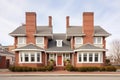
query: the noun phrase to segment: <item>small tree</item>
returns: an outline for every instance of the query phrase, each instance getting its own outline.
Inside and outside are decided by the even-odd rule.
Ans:
[[[112,59],[113,59],[116,64],[120,64],[120,40],[116,40],[112,41],[112,43],[110,49],[110,55]]]

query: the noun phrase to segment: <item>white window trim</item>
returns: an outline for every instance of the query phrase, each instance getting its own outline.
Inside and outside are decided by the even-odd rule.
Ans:
[[[84,52],[78,52],[77,55],[77,63],[99,63],[103,63],[103,57],[102,52],[86,52],[87,54],[87,61],[85,62],[83,60],[84,55],[83,57]],[[94,61],[90,62],[89,59],[89,54],[92,53],[93,54],[92,58],[94,58],[92,60]],[[95,62],[95,58],[94,60],[95,56],[95,53],[98,53],[98,62]],[[79,54],[81,54],[81,62],[79,62]]]
[[[58,47],[62,47],[63,42],[62,41],[64,40],[56,40],[56,46]],[[58,44],[59,43],[61,44]]]
[[[52,53],[53,57],[50,56],[52,54],[49,54],[49,59],[50,61],[51,59],[55,60],[55,55],[53,54]]]
[[[70,60],[70,54],[68,53],[67,52],[65,55],[65,60],[69,59]],[[69,55],[69,57],[66,57],[66,56],[67,53]]]
[[[83,38],[82,37],[75,37],[75,45],[79,44],[83,44]],[[76,42],[78,38],[82,39],[81,40],[81,42],[80,43],[76,43]]]
[[[42,63],[42,53],[40,52],[31,52],[33,53],[29,52],[20,52],[19,55],[19,63],[38,63]],[[27,53],[28,55],[29,61],[27,62],[25,62],[25,58],[24,60],[25,56],[24,54]],[[31,62],[31,54],[35,54],[35,55],[34,58],[35,56],[35,61],[33,62]],[[37,62],[37,53],[41,54],[40,55],[40,62]],[[23,61],[21,62],[21,56],[20,56],[22,53],[22,57]]]
[[[18,37],[18,45],[21,45],[26,44],[26,37]],[[22,43],[19,43],[21,38],[23,38],[23,39]]]
[[[103,37],[94,37],[94,44],[100,44],[102,45],[103,41]],[[98,42],[98,38],[101,38],[101,42],[99,43]]]
[[[44,37],[36,37],[36,44],[39,45],[43,45],[44,43]],[[41,38],[42,38],[42,43],[38,43],[37,40],[37,39]]]

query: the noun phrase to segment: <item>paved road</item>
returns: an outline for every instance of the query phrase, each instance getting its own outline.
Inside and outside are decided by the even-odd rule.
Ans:
[[[53,77],[47,76],[17,76],[19,77],[11,76],[7,76],[9,77],[2,76],[4,77],[0,77],[0,80],[120,80],[120,76],[51,76]]]

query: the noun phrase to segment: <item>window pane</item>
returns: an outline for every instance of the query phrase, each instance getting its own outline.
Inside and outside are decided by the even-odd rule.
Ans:
[[[18,37],[18,44],[25,44],[25,37]]]
[[[69,58],[69,54],[65,54],[67,55],[65,56]]]
[[[77,44],[81,44],[82,42],[82,38],[80,37],[76,37],[75,40],[76,45]]]
[[[98,54],[96,52],[95,57],[95,62],[98,62]]]
[[[28,54],[25,54],[25,62],[28,62],[29,60]]]
[[[98,37],[97,39],[97,43],[101,43],[101,37]]]
[[[87,60],[87,54],[85,52],[83,56],[83,61],[86,62]]]
[[[35,60],[35,55],[33,54],[31,54],[31,62],[34,62]]]
[[[20,55],[20,59],[22,63],[23,62],[23,58],[21,53]]]
[[[91,52],[89,55],[89,62],[92,62],[93,61],[92,56],[93,56]]]
[[[79,54],[79,62],[81,62],[81,54]]]
[[[37,37],[36,40],[37,38],[36,42],[37,40],[37,44],[43,44],[43,37]]]
[[[40,53],[37,53],[37,62],[40,62]]]

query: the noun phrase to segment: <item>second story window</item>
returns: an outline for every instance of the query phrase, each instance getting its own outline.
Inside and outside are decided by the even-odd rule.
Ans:
[[[36,37],[36,44],[44,44],[44,37]]]
[[[75,44],[83,44],[83,38],[81,37],[75,37]]]
[[[102,37],[94,37],[94,44],[102,44]]]
[[[26,44],[26,37],[18,37],[18,44]]]

